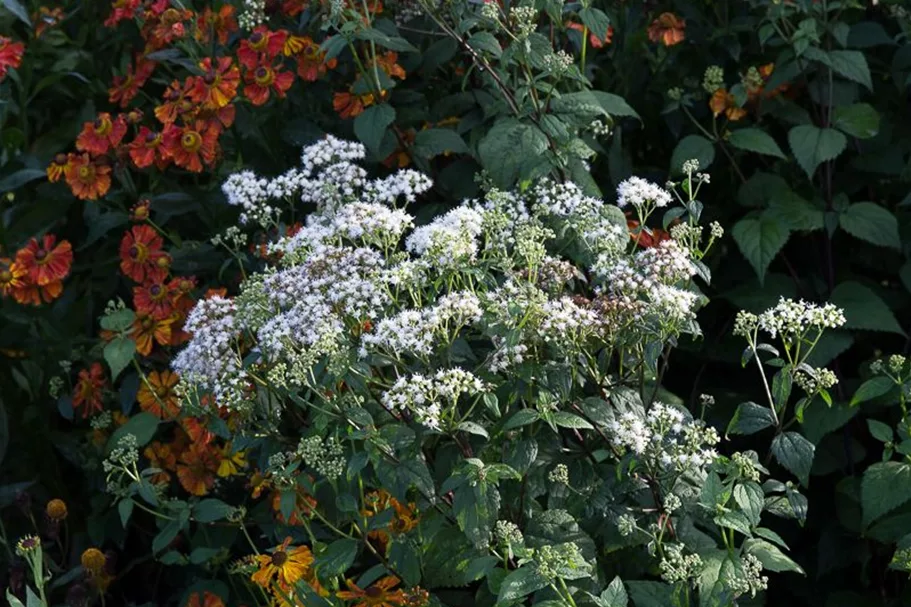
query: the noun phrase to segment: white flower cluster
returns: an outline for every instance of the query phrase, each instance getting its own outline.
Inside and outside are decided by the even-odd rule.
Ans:
[[[697,577],[702,571],[704,564],[700,556],[694,553],[684,555],[684,545],[679,543],[668,543],[663,546],[664,557],[659,564],[662,579],[671,584],[684,582]]]
[[[755,556],[751,554],[746,554],[741,557],[741,566],[740,570],[733,573],[725,581],[730,588],[735,598],[748,593],[754,598],[756,593],[766,589],[768,584],[768,577],[761,575],[763,568],[761,561]]]
[[[664,207],[672,203],[672,195],[664,188],[639,177],[631,177],[620,183],[617,188],[617,205],[622,208],[632,206],[638,210],[647,209],[654,207]]]
[[[714,428],[707,427],[700,421],[690,419],[679,409],[656,401],[644,418],[632,412],[626,412],[611,422],[609,427],[611,441],[615,448],[630,451],[645,460],[648,466],[659,470],[680,472],[689,471],[702,471],[716,459],[717,453],[713,447],[721,440]]]
[[[420,423],[432,429],[440,429],[443,416],[456,406],[461,395],[465,394],[469,396],[480,394],[486,389],[484,382],[472,373],[459,368],[452,368],[438,371],[430,376],[415,374],[399,378],[391,388],[382,395],[382,404],[391,411],[408,412]]]
[[[415,229],[405,242],[408,251],[425,258],[435,267],[441,269],[453,269],[473,263],[479,250],[479,237],[482,233],[483,217],[479,210],[466,206],[461,206],[439,217],[429,224]]]
[[[269,191],[270,180],[258,177],[251,171],[246,170],[230,175],[221,187],[230,205],[242,207],[244,209],[240,217],[241,223],[245,224],[254,222],[264,226],[274,214],[275,210],[268,202],[272,197]]]
[[[798,301],[781,297],[778,304],[758,315],[745,311],[739,312],[735,320],[734,335],[749,336],[758,328],[775,338],[779,336],[785,341],[801,337],[811,330],[820,331],[841,327],[846,321],[843,310],[830,303],[822,305],[813,304],[802,300]]]

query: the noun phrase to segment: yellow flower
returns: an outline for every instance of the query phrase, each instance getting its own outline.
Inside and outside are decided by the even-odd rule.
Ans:
[[[67,504],[61,499],[56,499],[56,498],[49,501],[46,506],[46,513],[49,519],[54,521],[58,521],[66,519],[68,514]]]
[[[386,576],[367,588],[363,589],[359,587],[350,579],[345,582],[350,590],[337,592],[336,596],[344,600],[358,601],[352,607],[399,607],[404,605],[406,599],[402,590],[391,591],[392,588],[399,584],[399,579],[394,576]]]
[[[287,537],[280,546],[275,547],[270,555],[257,555],[253,557],[260,568],[250,576],[252,581],[265,588],[269,588],[272,581],[276,579],[279,584],[286,587],[292,586],[302,579],[308,576],[309,571],[314,561],[312,554],[308,546],[290,547],[291,538]]]
[[[232,454],[231,444],[227,443],[221,450],[220,453],[223,458],[219,464],[217,471],[218,476],[224,478],[240,474],[241,469],[246,468],[247,464],[245,455],[245,451],[237,451]]]
[[[104,569],[106,562],[106,556],[98,549],[93,547],[85,550],[81,556],[81,563],[84,569],[91,574],[98,574]]]

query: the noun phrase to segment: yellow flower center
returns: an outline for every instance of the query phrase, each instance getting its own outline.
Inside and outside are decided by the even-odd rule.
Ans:
[[[202,145],[202,137],[198,132],[192,131],[187,131],[181,138],[181,145],[183,149],[189,152],[194,153],[198,151]]]

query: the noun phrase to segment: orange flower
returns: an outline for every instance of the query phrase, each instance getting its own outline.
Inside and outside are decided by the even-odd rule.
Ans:
[[[309,5],[309,0],[284,0],[282,3],[281,10],[284,15],[291,17],[295,17],[306,9]]]
[[[240,71],[230,57],[218,57],[214,66],[211,58],[205,58],[200,62],[199,67],[204,75],[195,79],[195,85],[190,92],[190,98],[206,109],[218,109],[226,106],[236,97],[240,79]]]
[[[281,545],[273,548],[272,553],[267,555],[255,555],[252,560],[259,565],[259,569],[251,575],[251,580],[262,587],[270,589],[272,581],[276,580],[279,584],[289,587],[308,576],[314,561],[311,551],[307,546],[290,547],[291,538],[287,537]]]
[[[627,225],[630,238],[633,242],[637,243],[639,247],[646,248],[650,248],[655,246],[662,241],[669,240],[671,237],[668,231],[658,228],[650,229],[652,228],[639,229],[640,224],[637,220],[630,218],[628,213],[627,220]]]
[[[95,200],[107,193],[111,185],[111,168],[103,157],[98,159],[92,159],[88,153],[82,154],[70,154],[64,173],[68,185],[75,196],[84,200]]]
[[[46,234],[40,243],[34,238],[30,239],[27,245],[18,251],[16,257],[16,263],[28,272],[29,280],[39,286],[43,286],[63,279],[68,275],[73,259],[72,247],[68,241],[64,240],[56,245],[56,236],[52,234]]]
[[[76,139],[76,146],[78,150],[96,155],[104,154],[118,145],[126,133],[127,127],[124,117],[120,115],[113,119],[109,113],[101,112],[94,122],[85,122],[82,131]]]
[[[183,430],[189,438],[195,444],[209,444],[214,440],[215,436],[206,426],[204,418],[198,417],[184,417],[180,419],[180,423]],[[203,397],[203,404],[205,404],[205,397]]]
[[[374,104],[374,94],[358,95],[354,94],[349,88],[349,92],[336,92],[333,99],[333,108],[338,113],[341,118],[346,119],[354,118],[362,113],[368,107]]]
[[[179,413],[178,399],[174,389],[179,380],[179,375],[168,370],[163,371],[152,371],[146,376],[145,381],[141,381],[137,397],[140,407],[144,411],[152,413],[162,419],[168,419],[176,417]]]
[[[21,64],[25,48],[23,43],[19,42],[13,42],[9,37],[0,36],[0,82],[4,79],[7,73],[10,68],[18,68]]]
[[[347,601],[357,601],[352,607],[400,607],[405,604],[405,595],[401,589],[395,591],[391,590],[401,582],[397,577],[391,575],[383,578],[365,589],[360,588],[350,579],[346,580],[346,584],[349,590],[336,592],[336,596]]]
[[[59,280],[40,286],[29,280],[25,280],[21,286],[14,287],[12,291],[13,297],[19,304],[39,306],[42,302],[49,303],[57,298],[62,294],[63,288],[63,283]]]
[[[648,28],[648,37],[653,42],[660,42],[667,47],[675,45],[681,42],[685,39],[685,19],[678,17],[674,14],[669,12],[665,12],[658,16]]]
[[[125,232],[121,242],[119,251],[121,260],[120,267],[122,272],[136,282],[141,283],[148,281],[163,281],[168,274],[170,262],[167,254],[162,250],[163,240],[153,228],[147,225],[138,225]]]
[[[109,102],[119,104],[121,108],[125,108],[138,93],[139,89],[144,85],[154,70],[157,64],[153,61],[144,58],[141,56],[136,59],[135,66],[130,66],[125,76],[114,76],[112,86],[109,90]]]
[[[209,591],[205,591],[203,592],[196,592],[191,595],[186,603],[185,607],[224,607],[224,602],[221,597]]]
[[[219,130],[216,125],[210,122],[196,121],[197,123],[180,127],[172,124],[168,126],[164,133],[163,149],[168,156],[173,159],[176,165],[196,173],[202,172],[204,164],[209,167],[215,162],[217,151],[217,145]]]
[[[209,444],[194,442],[180,455],[177,470],[178,480],[183,488],[190,494],[200,496],[207,494],[213,486],[216,478],[215,473],[219,466],[218,454]]]
[[[197,19],[195,37],[201,43],[206,44],[210,41],[213,34],[219,43],[223,45],[227,44],[229,35],[238,29],[238,25],[235,16],[235,9],[233,5],[226,3],[219,8],[217,13],[207,6]]]
[[[327,62],[325,59],[326,53],[321,51],[320,46],[309,37],[294,38],[300,42],[300,49],[296,52],[297,60],[297,75],[305,81],[311,82],[315,81],[329,69],[334,69],[337,65],[337,59],[333,58]]]
[[[138,313],[146,313],[151,315],[154,319],[159,320],[171,316],[173,309],[170,290],[162,281],[149,281],[139,286],[133,287],[133,299],[134,307]]]
[[[8,258],[0,258],[0,296],[6,297],[14,290],[23,288],[28,280],[28,271]]]
[[[139,132],[131,143],[127,145],[129,151],[129,155],[134,164],[138,168],[146,168],[155,163],[160,169],[167,165],[168,159],[163,155],[162,146],[163,138],[161,133],[155,132],[145,126],[141,126]]]
[[[381,56],[377,55],[375,62],[390,78],[394,77],[403,80],[406,78],[406,72],[397,62],[398,56],[396,52],[392,51],[387,51]]]
[[[48,166],[46,171],[49,182],[56,182],[64,177],[66,170],[69,165],[69,156],[63,153],[59,153],[54,156],[53,161]]]
[[[192,78],[188,78],[183,84],[175,80],[169,86],[162,95],[164,103],[154,109],[154,114],[162,124],[169,125],[175,122],[179,116],[190,112],[193,108],[193,103],[188,97],[192,90],[195,83]]]
[[[147,198],[143,198],[131,207],[130,216],[131,221],[139,223],[146,221],[150,215],[151,200]]]
[[[417,525],[419,520],[414,502],[405,506],[383,489],[366,494],[365,499],[365,507],[362,511],[362,515],[369,518],[374,516],[390,508],[394,509],[394,515],[385,530],[381,529],[368,532],[368,538],[375,541],[381,552],[385,552],[386,547],[390,538],[390,534],[397,535],[410,531]]]
[[[269,99],[272,91],[280,98],[284,98],[286,93],[292,85],[294,80],[294,74],[288,71],[273,68],[262,64],[254,70],[247,70],[244,77],[245,84],[244,91],[245,96],[256,106],[264,105]]]
[[[296,488],[295,505],[290,517],[286,519],[281,510],[281,500],[282,492],[278,490],[273,491],[271,497],[271,504],[277,520],[282,523],[292,526],[298,526],[303,524],[303,520],[301,516],[307,517],[311,516],[312,511],[318,504],[315,498],[308,494],[302,488]]]
[[[154,441],[144,449],[143,454],[149,461],[149,466],[161,470],[149,479],[153,484],[161,484],[169,482],[171,477],[168,471],[172,471],[176,470],[177,456],[177,450],[170,445],[162,443],[158,441]]]
[[[254,31],[249,38],[241,41],[237,54],[239,62],[248,70],[255,70],[260,64],[263,57],[269,61],[283,53],[284,47],[288,34],[286,30],[270,31],[264,24],[256,27]]]
[[[105,27],[113,27],[123,20],[132,20],[141,6],[142,0],[115,0],[112,4],[113,11],[104,22]]]
[[[102,365],[96,362],[91,365],[90,369],[82,369],[79,373],[79,378],[72,394],[73,409],[82,409],[82,417],[86,418],[93,413],[103,411],[103,394],[106,382]]]
[[[737,121],[743,118],[747,114],[746,110],[737,106],[734,96],[725,89],[722,88],[715,91],[710,100],[709,104],[714,116],[717,117],[724,112],[729,121]]]
[[[31,17],[35,23],[35,34],[36,38],[41,36],[46,30],[57,25],[63,20],[64,16],[63,9],[58,7],[53,9],[43,6],[39,8],[39,12]]]
[[[173,317],[160,319],[156,319],[149,314],[139,312],[136,316],[133,325],[131,336],[136,343],[136,349],[139,354],[143,356],[148,356],[151,352],[153,347],[153,343],[157,343],[162,346],[171,345],[172,337],[172,325],[174,321]]]
[[[589,31],[589,43],[593,48],[597,49],[611,43],[614,30],[612,26],[608,25],[607,29],[602,36],[594,31]],[[573,22],[567,22],[566,27],[573,30],[581,32],[585,31],[584,24]]]

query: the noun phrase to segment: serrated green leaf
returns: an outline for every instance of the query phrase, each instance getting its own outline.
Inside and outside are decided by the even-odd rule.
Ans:
[[[700,169],[704,170],[711,165],[715,157],[715,152],[714,145],[711,141],[700,135],[690,135],[680,140],[672,153],[669,170],[672,175],[678,175],[682,174],[682,168],[684,163],[689,160],[694,159],[698,160]]]
[[[868,63],[865,56],[862,52],[851,50],[833,50],[828,53],[831,67],[833,71],[850,80],[861,84],[872,91],[872,81]]]
[[[761,514],[764,504],[764,493],[761,487],[755,482],[740,483],[734,488],[733,495],[735,501],[750,522],[750,526],[754,527],[759,524]]]
[[[548,146],[547,138],[542,131],[533,125],[525,124],[516,119],[509,118],[498,121],[488,132],[478,145],[478,153],[481,164],[490,174],[496,185],[502,188],[509,188],[518,180],[526,178],[539,163]],[[518,154],[516,150],[523,150]]]
[[[601,602],[600,607],[627,607],[629,600],[627,592],[620,577],[616,576],[604,591],[599,596]]]
[[[592,95],[596,98],[604,110],[611,116],[616,116],[640,118],[639,114],[621,97],[617,95],[601,91],[591,91]]]
[[[756,538],[752,538],[744,541],[744,552],[755,556],[763,565],[764,569],[775,572],[795,572],[805,575],[805,571],[793,560],[782,552],[780,548],[765,540]]]
[[[395,119],[396,113],[390,104],[372,105],[354,119],[354,131],[359,140],[372,152],[376,152],[379,148],[386,130]]]
[[[420,130],[415,136],[414,147],[415,153],[421,156],[429,159],[437,156],[449,153],[459,154],[468,153],[469,149],[459,134],[452,129],[438,128]]]
[[[865,381],[860,385],[850,401],[850,406],[854,407],[862,403],[879,397],[887,393],[895,387],[895,383],[891,378],[883,376],[877,376]]]
[[[127,434],[131,434],[135,437],[139,447],[146,445],[153,437],[157,429],[160,419],[153,414],[148,412],[141,412],[129,419],[126,423],[115,430],[108,441],[106,451],[108,454],[114,449],[121,438]]]
[[[893,441],[894,437],[892,428],[886,424],[869,418],[867,421],[868,428],[872,436],[881,442],[886,443]]]
[[[727,434],[736,434],[749,435],[770,427],[774,426],[774,417],[769,407],[765,407],[749,401],[740,404],[737,409],[727,428]]]
[[[785,432],[776,436],[772,441],[771,451],[777,461],[785,468],[794,474],[805,487],[808,483],[814,457],[815,446],[805,438],[796,432]]]
[[[900,250],[901,246],[897,219],[888,209],[871,202],[860,202],[849,205],[846,210],[839,214],[839,224],[845,231],[858,238],[874,244]]]
[[[869,288],[859,283],[852,281],[846,281],[837,285],[830,296],[830,302],[844,309],[846,320],[845,328],[891,332],[904,335],[906,334],[885,302]]]
[[[499,594],[497,598],[498,602],[513,601],[522,598],[547,586],[549,582],[548,578],[542,575],[534,565],[528,565],[510,572],[505,578],[500,586]]]
[[[318,573],[323,579],[329,579],[335,576],[342,575],[346,572],[353,562],[357,555],[359,545],[357,540],[345,538],[335,541],[316,557],[315,565]]]
[[[870,466],[864,473],[861,485],[861,499],[864,525],[868,525],[879,518],[911,500],[911,465],[904,462],[889,461],[876,463]]]
[[[866,139],[874,137],[878,134],[880,125],[880,115],[871,105],[864,103],[859,103],[848,106],[841,106],[834,109],[832,126],[851,136],[861,139]]]
[[[193,518],[198,522],[205,523],[214,522],[226,518],[234,509],[232,506],[216,498],[210,498],[199,501],[193,508]]]
[[[811,180],[817,168],[821,163],[835,159],[845,148],[847,144],[847,139],[840,131],[830,128],[821,128],[811,125],[798,125],[789,131],[788,138],[791,149],[798,163]]]
[[[732,132],[726,141],[732,146],[739,149],[777,157],[783,159],[787,158],[781,149],[771,136],[763,130],[756,128],[744,128]]]
[[[741,220],[735,224],[732,230],[732,235],[740,250],[755,270],[761,284],[763,283],[767,269],[774,258],[786,243],[790,234],[789,229],[781,223],[777,217],[772,214],[764,213],[758,217],[751,217]]]

